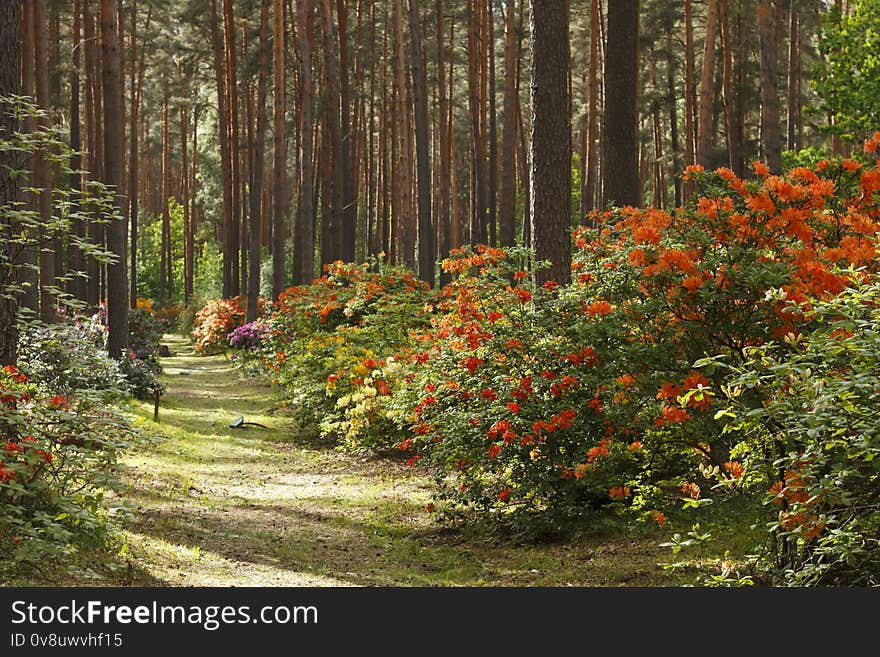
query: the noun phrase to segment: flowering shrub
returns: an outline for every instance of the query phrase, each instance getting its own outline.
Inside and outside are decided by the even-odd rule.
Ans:
[[[433,293],[409,271],[373,260],[361,265],[334,263],[326,267],[326,273],[310,285],[290,287],[281,294],[265,324],[266,330],[259,349],[241,350],[239,362],[257,365],[277,384],[285,388],[304,416],[304,425],[319,426],[324,435],[342,438],[350,446],[356,448],[367,446],[380,448],[396,442],[384,432],[396,430],[389,422],[374,422],[385,415],[380,407],[388,398],[387,392],[376,394],[369,372],[392,361],[395,353],[409,348],[411,331],[428,327]],[[361,416],[361,421],[353,422],[346,416],[350,411]],[[382,391],[387,383],[378,378],[376,384]],[[372,397],[369,410],[365,400]]]
[[[683,498],[690,507],[736,495],[753,495],[754,486],[779,482],[797,493],[786,504],[811,492],[812,476],[802,464],[780,462],[784,455],[803,451],[765,449],[770,424],[754,449],[755,427],[788,387],[767,388],[771,395],[742,394],[737,412],[726,407],[726,391],[760,362],[798,362],[798,343],[822,324],[815,310],[862,284],[877,268],[879,168],[853,159],[820,162],[775,176],[755,162],[753,179],[741,180],[725,168],[710,173],[694,166],[687,173],[699,192],[677,211],[624,208],[593,214],[594,227],[575,230],[571,284],[535,286],[531,254],[519,249],[463,248],[442,264],[455,281],[434,294],[419,287],[410,274],[337,263],[312,285],[288,289],[268,321],[271,337],[255,355],[275,382],[299,393],[304,404],[311,404],[325,434],[339,435],[348,446],[381,450],[394,448],[413,465],[431,468],[448,511],[461,507],[491,511],[495,518],[549,519],[555,528],[570,520],[595,519],[609,511],[628,511],[663,526],[666,506]],[[821,544],[833,524],[812,508],[809,515],[784,516],[774,533],[805,532]],[[771,474],[786,468],[798,477],[787,484],[783,473],[771,482]],[[810,559],[786,555],[802,571]],[[825,457],[835,456],[824,443]],[[740,422],[727,421],[733,411]]]
[[[880,474],[875,464],[880,456],[880,428],[876,416],[880,401],[876,364],[880,358],[880,279],[875,277],[869,284],[848,289],[834,299],[818,302],[810,314],[814,324],[813,330],[784,344],[770,343],[748,349],[746,362],[731,368],[724,413],[730,427],[743,437],[734,451],[740,470],[720,475],[718,486],[741,485],[771,509],[768,540],[760,555],[764,569],[771,573],[776,582],[792,585],[876,586],[880,580],[880,506],[877,502]],[[721,359],[713,359],[714,365],[725,369],[730,365]]]
[[[119,369],[118,363],[108,356],[106,350],[106,330],[101,313],[85,318],[77,317],[50,325],[33,327],[21,335],[19,346],[21,366],[32,378],[41,382],[46,388],[67,394],[77,390],[100,390],[118,394],[126,389],[125,378]]]
[[[197,312],[195,320],[195,327],[192,334],[195,342],[195,347],[198,353],[207,355],[220,352],[228,346],[228,334],[245,322],[245,298],[240,295],[231,299],[217,299],[209,300],[202,309]],[[264,297],[258,300],[257,313],[258,317],[262,317],[267,305],[267,301]]]
[[[235,349],[242,349],[248,351],[253,351],[259,349],[262,345],[263,341],[268,337],[268,328],[262,321],[259,320],[242,325],[228,334],[229,346]]]
[[[71,396],[48,392],[15,367],[7,366],[0,374],[0,569],[32,566],[46,559],[69,556],[85,544],[100,544],[107,540],[107,512],[101,504],[105,494],[116,486],[115,470],[118,452],[131,443],[136,434],[124,417],[104,406],[94,394],[86,391]]]

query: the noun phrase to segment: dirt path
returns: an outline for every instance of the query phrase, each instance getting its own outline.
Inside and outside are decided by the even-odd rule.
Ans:
[[[138,405],[138,422],[149,433],[161,432],[163,439],[126,456],[124,476],[131,513],[125,524],[126,558],[130,564],[125,583],[180,586],[299,586],[522,585],[641,586],[671,583],[659,563],[669,558],[657,545],[658,540],[606,542],[591,541],[565,545],[517,545],[470,538],[438,528],[423,508],[431,496],[427,478],[401,464],[378,459],[357,458],[326,446],[298,442],[295,428],[282,411],[277,393],[260,382],[245,379],[224,356],[198,357],[182,336],[166,336],[174,356],[162,359],[168,392],[162,399],[159,424],[152,422],[152,403]],[[231,429],[228,424],[238,416],[268,426]]]

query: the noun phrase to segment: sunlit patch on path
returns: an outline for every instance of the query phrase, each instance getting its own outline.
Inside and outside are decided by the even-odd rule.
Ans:
[[[124,495],[132,510],[125,524],[126,557],[133,565],[130,583],[181,586],[251,586],[646,585],[662,583],[661,553],[653,542],[628,543],[625,555],[614,547],[592,541],[566,545],[520,545],[467,539],[437,527],[424,509],[430,498],[429,479],[401,463],[355,457],[326,446],[298,443],[296,427],[280,407],[279,395],[261,382],[245,379],[224,356],[199,357],[181,336],[165,336],[173,355],[162,360],[168,392],[161,401],[159,424],[152,423],[152,404],[139,406],[139,423],[147,433],[161,432],[162,439],[126,455]],[[233,419],[240,416],[266,426],[228,427]]]

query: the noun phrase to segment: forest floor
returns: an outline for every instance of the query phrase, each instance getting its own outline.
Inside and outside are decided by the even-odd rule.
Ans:
[[[668,548],[658,546],[671,533],[657,529],[540,543],[495,536],[480,531],[442,527],[424,508],[430,497],[430,479],[402,462],[376,457],[360,457],[340,451],[331,444],[302,439],[278,392],[261,381],[247,378],[224,355],[199,357],[184,336],[165,336],[173,356],[161,359],[168,391],[161,401],[158,423],[153,422],[153,403],[141,402],[134,407],[141,430],[159,436],[124,456],[122,501],[129,505],[115,566],[90,584],[157,586],[675,586],[694,582],[694,568],[664,569],[675,557]],[[240,416],[266,426],[229,427],[231,420]]]

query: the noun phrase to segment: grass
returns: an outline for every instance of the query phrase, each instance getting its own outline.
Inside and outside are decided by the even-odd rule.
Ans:
[[[354,456],[317,441],[303,439],[277,392],[260,381],[246,378],[223,356],[198,357],[183,336],[165,336],[173,355],[163,359],[163,379],[169,388],[160,405],[159,423],[153,421],[153,403],[143,401],[132,406],[138,427],[160,438],[129,453],[123,458],[123,489],[112,503],[125,503],[129,508],[119,536],[120,554],[93,567],[102,580],[67,579],[66,584],[159,586],[675,586],[693,583],[697,569],[719,563],[724,546],[705,548],[680,568],[663,568],[677,558],[661,544],[672,533],[655,527],[553,543],[522,542],[469,527],[450,528],[439,525],[424,509],[432,494],[427,476],[394,460]],[[238,415],[266,426],[228,427]]]

